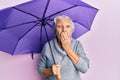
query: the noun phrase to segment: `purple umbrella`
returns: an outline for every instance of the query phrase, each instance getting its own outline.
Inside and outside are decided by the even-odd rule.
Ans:
[[[69,16],[74,22],[75,26],[75,30],[72,37],[75,39],[79,37],[90,30],[91,25],[96,14],[97,12],[99,10],[79,0],[34,0],[17,6],[5,9],[0,11],[0,50],[8,53],[14,55],[12,54],[17,54],[36,53],[40,53],[41,50],[44,44],[55,37],[54,33],[52,30],[52,26],[54,17],[61,14]]]

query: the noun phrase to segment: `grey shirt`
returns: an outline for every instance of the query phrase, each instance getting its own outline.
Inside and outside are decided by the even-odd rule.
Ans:
[[[61,66],[60,72],[62,76],[62,80],[81,80],[80,76],[80,72],[83,73],[84,73],[88,70],[89,66],[89,60],[86,56],[84,52],[83,48],[80,42],[80,41],[75,40],[71,38],[71,46],[75,53],[79,55],[80,57],[80,59],[77,64],[74,64],[66,53],[62,48],[58,47],[57,40],[55,37],[54,39],[50,41],[50,46],[51,44],[53,55],[54,53],[54,57],[57,63],[58,62],[59,62]],[[54,63],[51,53],[50,48],[48,42],[44,45],[44,46],[42,50],[40,58],[38,64],[38,71],[42,74],[43,67],[44,68],[49,68],[49,67],[51,68]],[[48,80],[56,80],[56,77],[53,75],[49,76],[45,79]]]

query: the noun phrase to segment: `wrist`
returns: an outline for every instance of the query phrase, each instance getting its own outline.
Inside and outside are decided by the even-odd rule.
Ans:
[[[71,51],[72,53],[72,48],[70,47],[71,48],[66,48],[65,50],[67,53],[68,55]]]
[[[53,68],[44,68],[43,71],[43,75],[48,76],[53,74],[52,69]]]

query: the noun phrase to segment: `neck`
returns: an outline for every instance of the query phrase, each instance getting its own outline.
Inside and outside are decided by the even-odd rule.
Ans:
[[[59,41],[57,37],[57,43],[60,48],[62,48],[62,44],[60,40]]]

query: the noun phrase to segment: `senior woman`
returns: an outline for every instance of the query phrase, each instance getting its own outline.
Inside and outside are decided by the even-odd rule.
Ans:
[[[70,17],[63,15],[59,15],[54,18],[54,21],[55,25],[53,26],[53,30],[55,30],[56,36],[53,40],[50,41],[51,46],[54,53],[55,60],[59,63],[55,64],[54,63],[50,50],[48,42],[45,44],[42,50],[40,58],[38,64],[38,71],[44,76],[46,76],[46,80],[81,80],[80,76],[80,72],[83,73],[84,73],[88,70],[89,66],[89,60],[86,56],[84,52],[83,48],[80,42],[80,41],[75,40],[72,38],[72,34],[74,31],[75,27]]]

